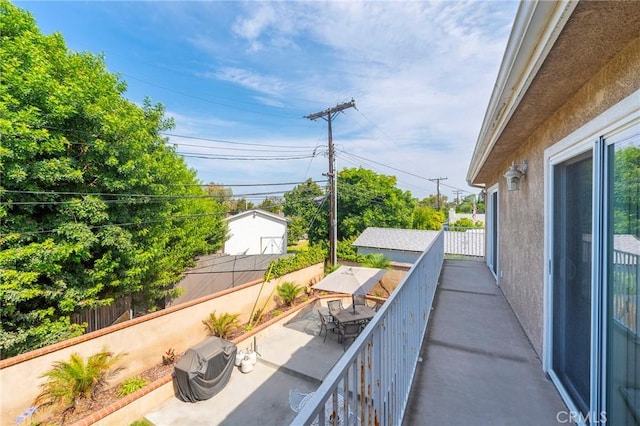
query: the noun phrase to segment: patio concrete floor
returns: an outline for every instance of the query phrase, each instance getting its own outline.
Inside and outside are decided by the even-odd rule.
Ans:
[[[331,369],[344,352],[343,345],[338,343],[337,334],[329,333],[325,343],[318,335],[320,328],[316,304],[306,308],[284,326],[276,329],[267,336],[257,340],[258,361],[251,372],[244,374],[235,366],[229,382],[223,390],[209,400],[192,403],[183,402],[174,398],[144,417],[156,426],[248,425],[260,425],[273,426],[290,425],[296,414],[289,406],[289,389],[296,389],[307,394],[317,389],[326,373]]]

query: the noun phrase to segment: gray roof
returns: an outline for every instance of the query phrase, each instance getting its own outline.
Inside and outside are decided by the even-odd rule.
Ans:
[[[440,231],[415,230],[409,229],[377,228],[369,227],[354,241],[353,245],[359,247],[377,248],[382,249],[407,251],[418,252],[423,252],[434,239]]]

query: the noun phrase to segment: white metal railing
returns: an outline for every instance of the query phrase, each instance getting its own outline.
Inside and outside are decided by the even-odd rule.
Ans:
[[[640,335],[640,315],[638,315],[638,309],[640,293],[638,289],[640,282],[640,256],[623,251],[614,249],[612,259],[613,277],[613,291],[612,300],[613,318],[637,335]]]
[[[313,396],[304,406],[293,421],[292,425],[401,425],[416,369],[420,350],[426,331],[434,296],[444,257],[444,243],[443,232],[440,233],[423,253],[376,315],[327,375]]]
[[[449,227],[449,230],[444,231],[444,252],[448,255],[454,255],[476,257],[485,257],[485,228],[479,228]]]

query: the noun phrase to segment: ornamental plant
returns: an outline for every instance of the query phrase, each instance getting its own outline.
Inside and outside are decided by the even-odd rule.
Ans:
[[[121,397],[127,396],[148,385],[148,380],[142,377],[133,377],[124,381],[120,386],[118,394]]]
[[[170,365],[174,363],[176,358],[175,350],[172,348],[170,348],[163,354],[162,359],[162,364],[165,365]]]
[[[121,369],[114,367],[125,354],[115,354],[104,349],[102,351],[90,356],[86,360],[77,353],[72,354],[67,361],[59,361],[54,364],[53,368],[42,375],[47,380],[42,385],[42,392],[35,398],[34,405],[43,406],[52,406],[58,408],[62,408],[64,413],[73,411],[78,400],[84,398],[93,398],[100,388],[106,384],[108,379],[118,373]]]
[[[288,306],[292,306],[294,304],[295,300],[304,290],[301,286],[299,286],[292,282],[285,282],[276,288],[279,296],[284,304]]]
[[[203,322],[207,329],[210,335],[217,336],[224,339],[229,337],[232,333],[236,331],[240,325],[239,314],[234,314],[224,313],[218,316],[214,310]]]

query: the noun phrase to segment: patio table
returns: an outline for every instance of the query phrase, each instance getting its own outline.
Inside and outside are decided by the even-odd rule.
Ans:
[[[354,313],[354,307],[349,307],[342,310],[338,312],[333,313],[334,320],[342,324],[354,322],[366,322],[370,320],[375,316],[376,312],[375,310],[365,305],[356,305]]]

